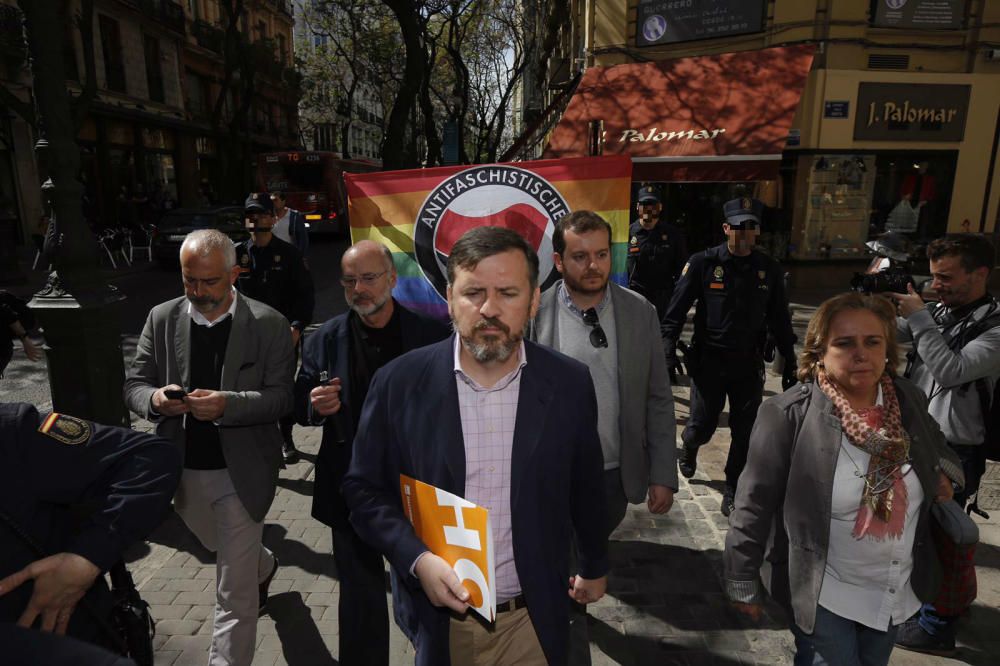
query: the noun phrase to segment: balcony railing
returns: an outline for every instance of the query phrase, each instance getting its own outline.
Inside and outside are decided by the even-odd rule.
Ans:
[[[224,39],[224,32],[220,29],[204,21],[197,20],[192,23],[192,33],[198,45],[219,54],[223,53]]]

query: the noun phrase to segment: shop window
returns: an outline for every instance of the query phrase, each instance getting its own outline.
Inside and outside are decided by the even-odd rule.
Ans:
[[[161,63],[160,48],[159,41],[154,37],[147,34],[143,34],[144,46],[145,66],[148,89],[149,99],[156,102],[164,102],[164,83]]]
[[[63,0],[60,7],[60,14],[63,18],[64,33],[63,37],[64,43],[63,56],[64,54],[64,65],[65,75],[68,80],[79,81],[80,79],[78,63],[75,44],[76,44],[75,35],[78,30],[74,14],[69,5],[68,0]]]
[[[285,34],[277,34],[278,59],[281,65],[288,65],[287,40]]]
[[[99,21],[101,45],[104,64],[104,70],[107,89],[118,92],[126,93],[126,83],[120,32],[118,21],[104,15],[99,15]]]
[[[805,156],[800,160],[800,169],[807,169],[805,212],[801,234],[792,248],[792,256],[798,259],[859,259],[865,256],[865,243],[869,236],[869,220],[875,180],[875,156],[856,154],[825,154]]]
[[[915,244],[924,244],[946,233],[950,206],[950,199],[956,163],[956,154],[949,151],[936,152],[904,152],[880,154],[876,161],[876,180],[871,220],[871,233],[876,234],[885,231],[896,231],[905,235]]]

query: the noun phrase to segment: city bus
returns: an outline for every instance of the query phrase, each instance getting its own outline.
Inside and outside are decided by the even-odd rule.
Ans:
[[[338,153],[323,151],[290,151],[286,152],[264,153],[258,155],[258,186],[262,192],[284,191],[287,196],[287,206],[304,213],[311,234],[325,234],[348,235],[349,229],[346,189],[342,173],[367,173],[381,170],[376,162],[353,159],[342,159]]]

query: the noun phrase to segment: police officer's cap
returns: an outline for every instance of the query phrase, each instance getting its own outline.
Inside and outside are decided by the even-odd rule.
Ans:
[[[660,198],[655,188],[651,186],[645,186],[639,189],[637,201],[640,204],[657,204],[661,202]]]
[[[265,192],[256,192],[250,194],[246,200],[244,206],[244,213],[260,213],[273,214],[274,210],[273,203],[269,193]]]
[[[754,226],[759,227],[763,210],[763,205],[760,201],[750,198],[744,197],[728,201],[724,205],[724,213],[727,224],[736,229],[741,229],[747,226]]]

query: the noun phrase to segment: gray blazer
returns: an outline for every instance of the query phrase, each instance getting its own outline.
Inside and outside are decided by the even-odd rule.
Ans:
[[[621,443],[621,478],[626,497],[634,504],[645,501],[649,484],[657,484],[676,490],[678,486],[676,460],[676,430],[673,398],[667,370],[659,324],[655,309],[645,298],[614,283],[609,283],[617,337],[617,359],[620,406],[619,427]],[[559,302],[557,292],[560,281],[543,293],[530,333],[532,340],[559,351],[558,317]]]
[[[279,313],[267,305],[236,293],[237,304],[222,370],[221,389],[226,395],[226,411],[218,421],[222,450],[237,494],[254,521],[262,521],[274,497],[281,459],[281,438],[276,421],[292,410],[292,389],[295,361],[288,321]],[[136,355],[127,375],[124,388],[125,402],[130,410],[156,424],[156,433],[176,443],[183,455],[185,444],[183,417],[164,417],[151,412],[151,397],[158,388],[172,383],[188,388],[190,376],[190,321],[187,298],[181,297],[155,306],[150,312],[137,345]]]
[[[792,613],[795,623],[808,634],[813,631],[815,614],[826,565],[834,476],[843,433],[830,401],[815,382],[797,385],[761,404],[751,436],[748,460],[740,479],[724,553],[726,592],[732,600],[747,603],[761,601],[761,579],[772,597]],[[959,460],[946,444],[942,433],[927,411],[927,398],[910,381],[897,377],[894,382],[900,405],[902,424],[911,438],[911,464],[921,484],[924,496],[913,551],[914,564],[911,581],[916,596],[926,603],[933,600],[941,583],[941,569],[929,530],[929,510],[937,493],[940,470],[960,484],[964,481]]]

